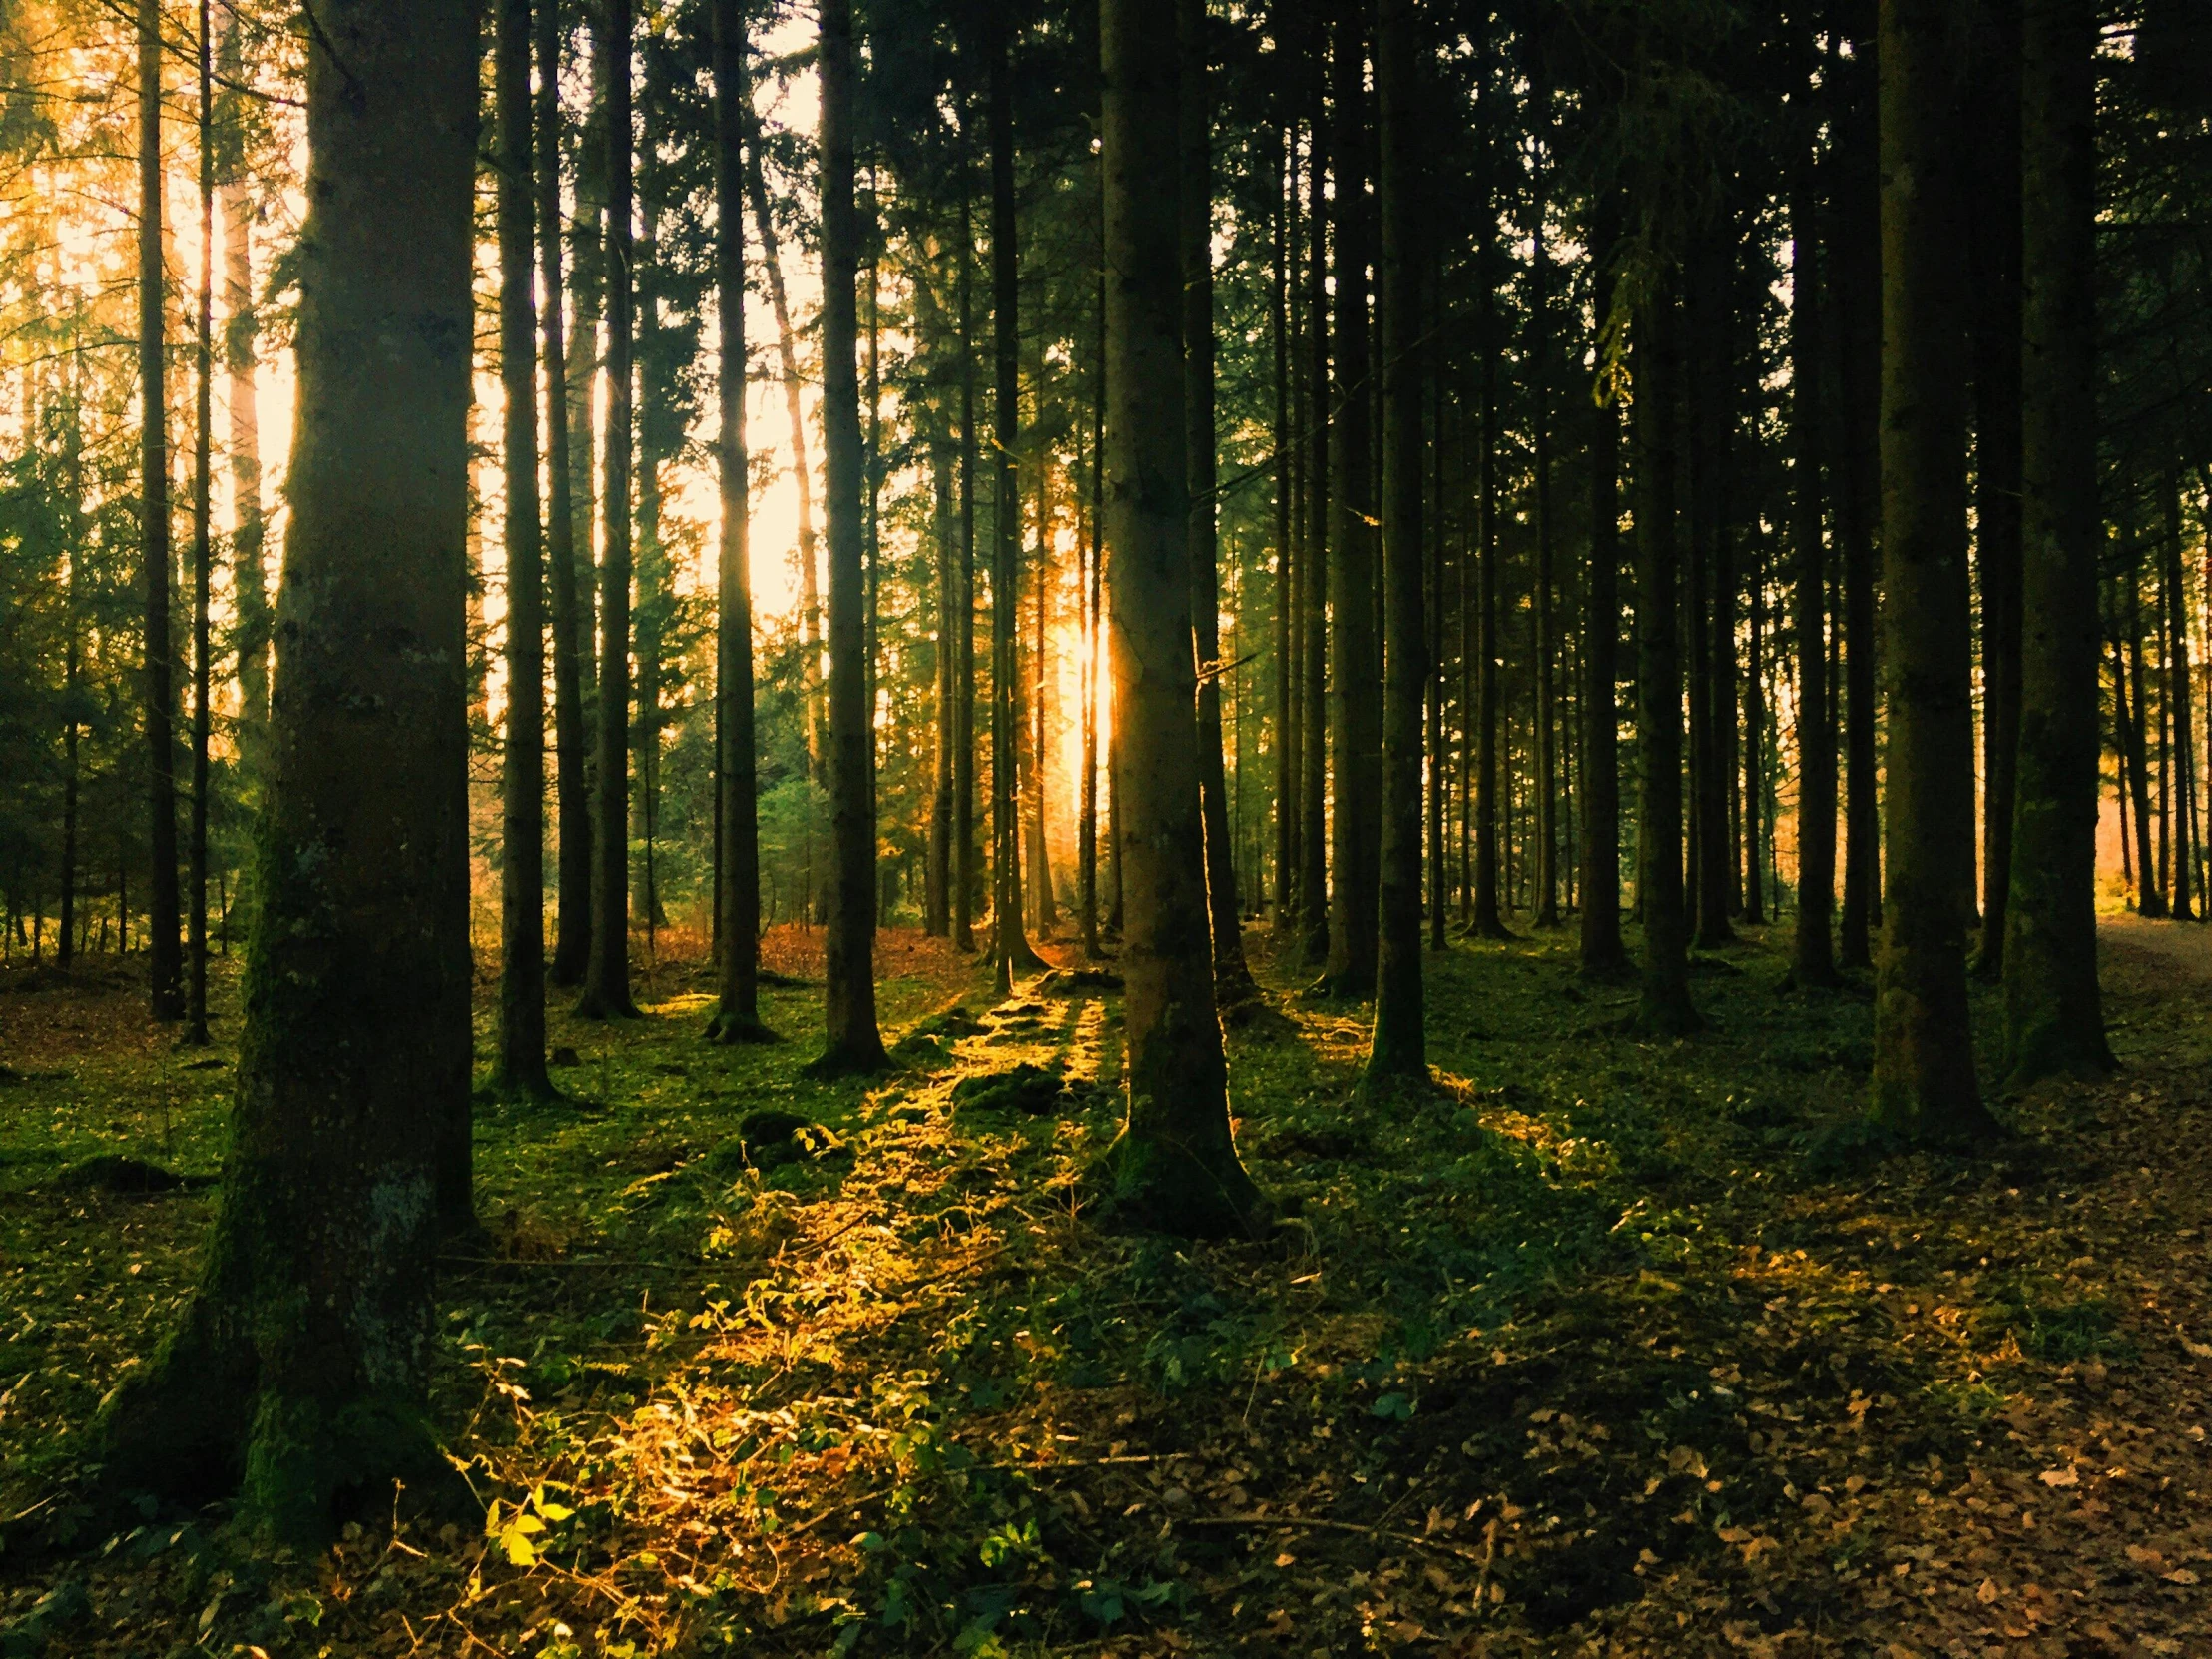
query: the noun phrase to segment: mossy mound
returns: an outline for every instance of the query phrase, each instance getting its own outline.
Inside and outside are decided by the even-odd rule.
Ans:
[[[1074,1103],[1064,1078],[1057,1069],[1024,1061],[1002,1072],[964,1076],[951,1091],[954,1108],[967,1111],[1016,1112],[1032,1116],[1043,1116],[1062,1111]]]
[[[72,1192],[102,1191],[129,1196],[148,1196],[198,1189],[212,1184],[213,1177],[183,1175],[141,1160],[113,1154],[99,1154],[66,1167],[55,1179],[55,1187]]]

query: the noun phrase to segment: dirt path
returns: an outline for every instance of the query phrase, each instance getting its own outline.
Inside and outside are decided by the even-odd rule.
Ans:
[[[2199,979],[2212,980],[2212,929],[2197,923],[2146,919],[2128,912],[2099,918],[2099,943],[2125,951],[2138,951],[2182,967]]]

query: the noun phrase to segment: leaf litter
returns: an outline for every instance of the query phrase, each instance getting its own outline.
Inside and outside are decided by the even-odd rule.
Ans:
[[[1978,1159],[1887,1155],[1850,1137],[1870,1037],[1865,1001],[1784,992],[1779,952],[1752,944],[1700,981],[1718,1028],[1685,1045],[1590,1025],[1561,942],[1465,946],[1433,965],[1434,1090],[1374,1108],[1357,1103],[1358,1010],[1304,1000],[1291,967],[1254,952],[1293,1038],[1231,1036],[1240,1145],[1292,1216],[1264,1245],[1198,1245],[1104,1232],[1085,1217],[1080,1174],[1113,1133],[1119,998],[1102,976],[988,1008],[974,965],[915,938],[886,951],[886,1034],[930,1026],[902,1071],[840,1086],[802,1081],[820,959],[780,937],[768,1014],[790,1044],[709,1051],[697,1039],[712,975],[678,951],[651,975],[637,1028],[555,1021],[576,1103],[479,1107],[484,1245],[448,1270],[437,1414],[485,1509],[462,1525],[386,1494],[315,1560],[256,1557],[209,1516],[148,1512],[119,1532],[71,1497],[71,1436],[188,1285],[208,1197],[56,1188],[62,1170],[100,1156],[214,1174],[225,1084],[149,1042],[128,984],[0,992],[15,1084],[1,1147],[0,1637],[10,1655],[861,1653],[1667,1654],[2187,1654],[2207,1651],[2205,1181],[2191,1179],[2207,1103],[2198,984],[2124,938],[2107,952],[2127,1071],[2012,1103],[2020,1137]],[[974,1104],[1008,1076],[1023,1099]]]

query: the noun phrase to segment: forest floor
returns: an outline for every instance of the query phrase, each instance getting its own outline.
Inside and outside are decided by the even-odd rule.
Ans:
[[[0,995],[0,1656],[824,1654],[1697,1655],[2201,1655],[2212,1653],[2212,1470],[2206,1467],[2212,1247],[2212,940],[2194,929],[2127,922],[2103,946],[2119,1074],[2004,1103],[2017,1135],[1973,1158],[1893,1153],[1854,1130],[1871,1054],[1868,988],[1815,997],[1786,990],[1781,934],[1698,957],[1695,986],[1712,1028],[1688,1042],[1646,1042],[1629,1029],[1630,988],[1580,983],[1566,932],[1431,958],[1432,1091],[1374,1108],[1356,1102],[1362,1010],[1304,1000],[1292,962],[1258,962],[1277,1011],[1230,1032],[1239,1138],[1256,1175],[1297,1212],[1268,1243],[1195,1245],[1101,1230],[1084,1215],[1076,1177],[1114,1132],[1119,1009],[1110,978],[1065,972],[996,1003],[975,964],[906,932],[882,941],[882,1016],[904,1069],[868,1083],[803,1081],[819,1025],[819,987],[780,986],[766,1000],[783,1045],[707,1047],[710,973],[678,954],[644,977],[638,1022],[553,1021],[562,1103],[478,1102],[481,1238],[457,1251],[442,1284],[437,1415],[489,1514],[481,1525],[421,1518],[387,1492],[320,1557],[257,1557],[207,1514],[144,1510],[121,1527],[71,1496],[74,1441],[118,1372],[149,1351],[189,1279],[209,1211],[237,1024],[227,975],[215,1051],[174,1052],[118,969],[9,971]],[[192,1178],[170,1192],[118,1192],[116,1155]],[[805,981],[820,973],[812,938],[779,930],[771,961]]]

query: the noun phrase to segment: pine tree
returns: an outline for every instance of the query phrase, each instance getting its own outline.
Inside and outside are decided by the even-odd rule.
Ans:
[[[467,353],[449,347],[470,337],[471,189],[475,158],[478,38],[472,8],[443,0],[325,6],[307,54],[308,217],[298,252],[297,423],[288,488],[291,515],[240,1073],[221,1199],[196,1286],[160,1352],[109,1395],[94,1431],[110,1481],[198,1503],[238,1487],[248,1520],[283,1542],[317,1547],[330,1533],[333,1497],[403,1478],[419,1492],[453,1479],[426,1428],[433,1265],[452,1125],[466,1134],[470,1049],[467,907],[465,578]]]

